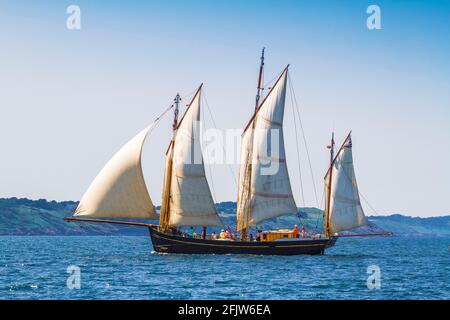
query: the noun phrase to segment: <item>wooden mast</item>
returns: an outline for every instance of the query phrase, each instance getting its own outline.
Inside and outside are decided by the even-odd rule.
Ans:
[[[329,171],[328,188],[327,193],[328,193],[326,206],[326,210],[324,219],[325,225],[325,237],[329,237],[330,234],[329,229],[329,218],[330,210],[331,192],[332,172],[333,161],[334,159],[334,148],[335,144],[334,137],[334,132],[332,132],[332,137],[330,147],[329,145],[330,151],[330,164]]]
[[[173,130],[176,130],[178,123],[179,105],[179,104],[181,100],[179,93],[178,92],[174,100],[175,106],[174,113],[174,117],[173,124],[172,126]]]
[[[174,118],[172,126],[173,132],[171,141],[169,145],[168,151],[166,153],[167,160],[164,177],[163,193],[162,198],[162,203],[160,215],[160,222],[159,227],[161,231],[165,231],[169,228],[170,212],[170,192],[172,165],[173,163],[172,154],[175,141],[175,137],[178,124],[179,104],[181,100],[179,93],[178,92],[174,100]]]
[[[255,106],[254,113],[252,119],[255,117],[257,112],[259,108],[259,103],[261,96],[262,87],[262,83],[264,67],[264,55],[265,47],[263,47],[260,60],[259,76],[258,77],[257,92],[255,102]],[[252,169],[252,154],[248,155],[250,161],[247,161],[248,165],[248,169],[244,178],[244,179],[248,181],[251,179]],[[249,221],[250,215],[251,205],[249,204],[247,198],[246,203],[245,218],[247,221],[247,226]],[[246,227],[241,230],[241,240],[245,240],[247,237],[247,227]],[[254,121],[251,128],[254,129]],[[245,129],[247,129],[248,125],[247,126]]]
[[[263,47],[261,56],[261,60],[259,72],[258,82],[256,99],[255,104],[255,110],[258,108],[261,95],[261,91],[264,89],[261,87],[262,83],[263,76],[264,60],[264,55],[265,47]]]

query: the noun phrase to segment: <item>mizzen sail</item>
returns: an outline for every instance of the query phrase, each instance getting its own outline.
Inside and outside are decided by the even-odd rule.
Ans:
[[[73,216],[99,218],[129,218],[158,219],[155,209],[146,187],[142,170],[141,159],[143,145],[148,134],[156,124],[153,124],[143,130],[138,134],[116,153],[95,178],[82,198]]]
[[[327,202],[326,211],[328,214],[327,220],[329,233],[333,234],[337,232],[350,229],[355,227],[362,226],[367,224],[367,218],[365,217],[363,209],[361,205],[353,164],[351,135],[349,135],[333,162],[325,177],[325,189]]]
[[[266,98],[256,111],[243,133],[241,145],[241,161],[239,177],[237,215],[237,230],[243,230],[264,220],[286,214],[298,212],[292,191],[286,161],[283,131],[283,122],[285,105],[287,74],[287,67],[283,72]]]
[[[163,194],[163,201],[161,211],[163,220],[161,224],[164,228],[165,223],[169,226],[211,226],[222,225],[216,210],[209,186],[206,178],[205,171],[200,143],[200,104],[201,86],[188,106],[188,107],[183,117],[175,130],[173,138],[166,156],[166,170]]]

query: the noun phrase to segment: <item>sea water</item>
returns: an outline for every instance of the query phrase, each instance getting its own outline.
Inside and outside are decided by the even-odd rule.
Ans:
[[[113,236],[2,236],[0,240],[0,299],[450,299],[450,238],[392,237],[368,238],[340,238],[335,247],[327,250],[325,255],[311,256],[195,255],[158,254],[153,251],[149,237]]]

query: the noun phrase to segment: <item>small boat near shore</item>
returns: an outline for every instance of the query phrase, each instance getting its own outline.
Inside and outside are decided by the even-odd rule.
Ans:
[[[65,219],[71,221],[125,224],[148,228],[154,250],[163,253],[206,254],[243,254],[276,255],[324,254],[326,249],[334,245],[338,239],[337,232],[368,224],[360,202],[353,165],[351,133],[347,137],[339,150],[335,153],[334,134],[330,146],[330,164],[325,177],[325,205],[323,234],[308,237],[297,230],[263,230],[256,240],[253,235],[260,232],[258,224],[275,217],[298,213],[292,190],[286,161],[283,131],[283,123],[289,65],[282,71],[266,96],[262,99],[262,75],[264,64],[264,53],[263,49],[258,82],[258,88],[254,111],[243,132],[242,136],[235,235],[226,239],[218,239],[206,233],[206,227],[222,226],[206,177],[199,137],[202,84],[197,90],[180,119],[178,118],[181,95],[177,94],[171,107],[174,111],[171,140],[167,149],[161,208],[158,215],[147,189],[142,170],[141,157],[144,142],[160,118],[143,130],[118,151],[96,177],[82,198],[73,216]],[[184,227],[203,227],[204,235],[200,237],[187,236],[178,230]],[[159,224],[140,223],[131,221],[109,220],[118,218],[159,220]],[[270,149],[275,142],[278,148],[277,154],[270,153]],[[275,164],[276,170],[269,171],[267,164]]]

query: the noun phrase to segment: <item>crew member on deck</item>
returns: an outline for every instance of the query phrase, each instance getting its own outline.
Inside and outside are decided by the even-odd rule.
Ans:
[[[297,225],[294,225],[293,233],[296,238],[300,237],[299,236],[299,230]]]
[[[201,237],[204,241],[206,238],[206,234],[207,230],[205,225],[202,229],[201,236]]]
[[[226,237],[227,239],[231,239],[232,237],[231,231],[230,227],[228,227],[225,232]]]
[[[226,234],[224,229],[222,229],[219,236],[219,239],[226,239]]]
[[[302,226],[302,232],[301,230],[302,238],[305,238],[306,234],[306,232],[304,226]]]
[[[260,241],[261,239],[261,230],[258,229],[256,233],[256,241]]]

